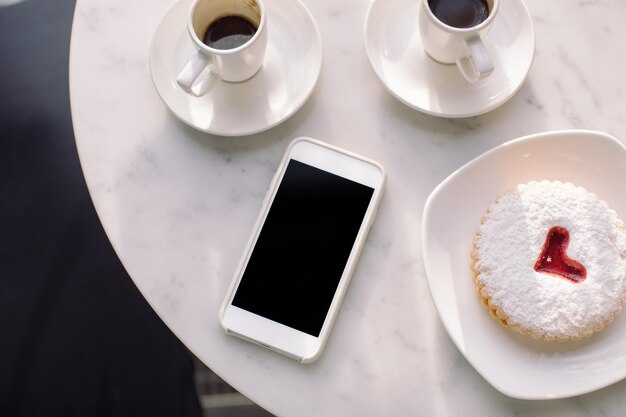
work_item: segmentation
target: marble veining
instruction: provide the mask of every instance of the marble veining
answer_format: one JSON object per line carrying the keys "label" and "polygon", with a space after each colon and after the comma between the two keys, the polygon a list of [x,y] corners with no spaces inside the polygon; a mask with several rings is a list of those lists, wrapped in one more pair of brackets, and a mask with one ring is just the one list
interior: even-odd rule
{"label": "marble veining", "polygon": [[[75,134],[84,174],[98,214],[116,251],[138,288],[172,331],[215,372],[261,406],[280,416],[460,416],[618,416],[626,409],[626,382],[619,382],[596,392],[571,399],[532,402],[510,399],[488,385],[456,349],[439,320],[425,282],[420,235],[423,204],[434,187],[459,166],[495,146],[516,137],[553,129],[578,128],[601,130],[626,141],[624,54],[626,3],[619,0],[581,1],[564,6],[559,2],[527,0],[536,28],[536,57],[523,88],[503,106],[479,117],[453,120],[428,116],[406,107],[387,93],[369,66],[362,41],[367,0],[304,0],[320,27],[324,56],[320,78],[311,98],[291,119],[268,131],[244,138],[221,138],[197,132],[177,120],[161,102],[152,84],[147,59],[153,32],[173,0],[100,1],[78,0],[71,39],[70,88]],[[325,353],[318,362],[305,366],[224,334],[219,327],[217,313],[270,181],[289,140],[302,135],[318,138],[378,160],[388,169],[388,187]]]}

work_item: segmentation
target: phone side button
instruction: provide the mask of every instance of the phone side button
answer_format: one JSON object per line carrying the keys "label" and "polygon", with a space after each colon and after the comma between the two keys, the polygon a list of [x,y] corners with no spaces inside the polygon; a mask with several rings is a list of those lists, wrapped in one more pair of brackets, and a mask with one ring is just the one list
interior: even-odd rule
{"label": "phone side button", "polygon": [[265,207],[269,202],[270,196],[276,185],[278,177],[278,173],[277,173],[273,176],[267,191],[264,197],[262,206]]}
{"label": "phone side button", "polygon": [[266,207],[269,202],[269,200],[271,192],[271,187],[266,193],[263,199],[262,206],[262,207]]}

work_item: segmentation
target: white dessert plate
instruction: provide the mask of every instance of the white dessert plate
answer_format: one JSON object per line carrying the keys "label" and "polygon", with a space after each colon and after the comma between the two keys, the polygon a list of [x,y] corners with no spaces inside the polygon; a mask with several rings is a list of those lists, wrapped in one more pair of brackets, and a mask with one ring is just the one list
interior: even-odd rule
{"label": "white dessert plate", "polygon": [[419,0],[374,0],[367,14],[365,28],[365,42],[367,55],[374,71],[387,90],[400,101],[417,110],[431,115],[454,118],[475,116],[492,110],[503,104],[519,90],[527,76],[534,58],[535,38],[532,18],[523,0],[507,0],[500,3],[499,13],[484,41],[495,67],[494,72],[484,80],[471,84],[464,79],[455,65],[446,65],[435,62],[423,50],[417,24]]}
{"label": "white dessert plate", "polygon": [[278,125],[296,112],[310,96],[316,84],[320,72],[322,59],[322,48],[319,30],[310,12],[299,0],[266,0],[268,40],[264,64],[257,74],[247,81],[240,83],[217,82],[207,94],[201,97],[194,97],[184,92],[175,81],[178,74],[195,52],[186,28],[187,10],[192,0],[180,0],[171,7],[160,23],[153,38],[149,59],[152,78],[159,95],[167,106],[180,120],[201,131],[222,136],[241,136],[257,133]]}
{"label": "white dessert plate", "polygon": [[425,202],[422,242],[426,275],[432,298],[448,334],[469,363],[495,388],[508,396],[523,399],[552,399],[580,395],[606,386],[626,377],[626,311],[622,313],[601,332],[579,342],[553,343],[538,341],[501,326],[482,305],[474,287],[470,265],[472,240],[485,211],[496,198],[518,184],[534,180],[558,180],[571,182],[595,193],[612,207],[622,220],[626,219],[626,194],[623,189],[626,176],[626,147],[613,137],[598,132],[573,130],[554,132],[529,136],[500,145],[463,166],[438,185]]}

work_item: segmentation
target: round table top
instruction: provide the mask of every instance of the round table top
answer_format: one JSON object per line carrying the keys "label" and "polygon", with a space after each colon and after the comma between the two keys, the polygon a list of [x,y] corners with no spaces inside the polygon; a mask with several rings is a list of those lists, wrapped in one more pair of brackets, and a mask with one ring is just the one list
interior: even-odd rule
{"label": "round table top", "polygon": [[[616,0],[569,3],[526,0],[534,24],[536,47],[528,77],[517,92],[498,108],[472,118],[448,118],[428,115],[404,104],[386,89],[367,58],[364,31],[370,3],[364,0],[303,0],[319,27],[323,54],[320,76],[308,101],[286,121],[261,133],[240,137],[223,137],[201,132],[178,119],[161,100],[152,81],[149,58],[152,39],[173,0],[77,0],[71,40],[70,91],[75,137],[85,178],[100,219],[113,246],[132,279],[159,316],[195,355],[236,389],[272,413],[288,416],[477,415],[619,415],[626,407],[626,382],[620,382],[578,397],[546,401],[521,401],[498,392],[470,363],[448,335],[429,292],[422,249],[422,224],[425,202],[437,185],[466,162],[511,139],[544,131],[567,129],[593,129],[626,141],[626,85],[623,41],[626,37],[626,3]],[[386,166],[388,178],[385,194],[325,351],[316,363],[305,365],[223,333],[217,314],[273,175],[290,140],[300,136],[314,137],[374,159]],[[177,37],[186,30],[182,21]]]}

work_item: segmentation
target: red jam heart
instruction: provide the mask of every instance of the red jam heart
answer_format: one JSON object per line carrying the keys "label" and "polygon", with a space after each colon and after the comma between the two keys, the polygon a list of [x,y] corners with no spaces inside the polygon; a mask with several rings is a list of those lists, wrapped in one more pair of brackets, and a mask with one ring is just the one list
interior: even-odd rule
{"label": "red jam heart", "polygon": [[550,229],[547,235],[542,252],[533,268],[538,272],[543,272],[557,275],[575,283],[580,283],[586,279],[586,268],[579,262],[568,257],[566,253],[569,243],[569,231],[563,227],[555,226]]}

